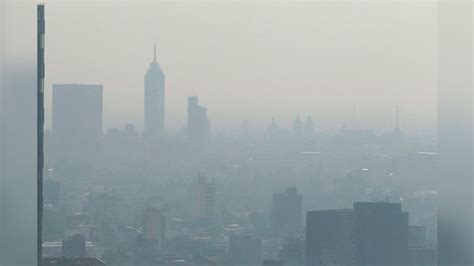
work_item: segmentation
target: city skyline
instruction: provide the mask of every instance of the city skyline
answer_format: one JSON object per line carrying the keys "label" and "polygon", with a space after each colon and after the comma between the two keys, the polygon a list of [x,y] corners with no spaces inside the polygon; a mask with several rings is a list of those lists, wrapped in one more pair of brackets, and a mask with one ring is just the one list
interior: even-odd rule
{"label": "city skyline", "polygon": [[[473,229],[473,84],[472,51],[473,5],[472,1],[440,2],[434,3],[288,3],[233,2],[229,3],[143,3],[133,4],[83,3],[17,4],[0,2],[0,23],[0,85],[0,265],[193,266],[306,266],[345,265],[430,266],[473,265]],[[159,41],[147,41],[151,32]],[[51,125],[44,127],[45,117]]]}
{"label": "city skyline", "polygon": [[[46,53],[52,66],[46,81],[46,112],[49,108],[50,83],[104,83],[104,120],[106,129],[132,123],[142,130],[142,76],[150,57],[150,45],[156,35],[161,65],[166,68],[167,78],[166,127],[174,131],[179,130],[186,122],[186,97],[195,93],[209,106],[209,115],[216,129],[236,129],[245,119],[255,128],[274,117],[284,126],[298,114],[309,114],[325,130],[333,132],[352,121],[352,105],[357,105],[358,126],[382,131],[392,129],[394,108],[400,106],[401,128],[413,132],[435,132],[436,111],[435,70],[435,27],[435,6],[425,3],[398,6],[397,12],[388,11],[387,6],[375,4],[349,5],[340,11],[337,3],[333,6],[320,3],[304,4],[287,4],[289,12],[285,14],[276,5],[270,4],[266,9],[257,4],[243,3],[211,6],[221,12],[222,16],[209,14],[209,19],[203,20],[190,13],[192,9],[205,14],[210,11],[206,4],[193,4],[182,6],[178,4],[143,3],[134,5],[129,9],[123,4],[114,5],[114,15],[107,11],[108,4],[97,4],[93,10],[87,5],[51,3],[49,9],[51,24],[49,30],[52,53]],[[62,25],[66,25],[80,33],[85,28],[83,23],[99,23],[102,30],[110,32],[106,39],[98,35],[95,42],[78,45]],[[119,36],[112,33],[115,26],[105,21],[119,15],[130,20],[121,31],[135,37],[119,45],[110,45]],[[382,12],[386,21],[376,27],[365,20],[355,20],[352,27],[344,23],[353,20],[357,12]],[[282,20],[277,25],[295,20],[300,30],[291,32],[285,25],[268,33],[267,29],[278,19]],[[345,51],[339,42],[352,37],[367,41],[367,49],[362,42]],[[76,62],[68,68],[79,74],[73,76],[54,66]],[[86,12],[88,17],[81,22],[68,18],[77,12]],[[418,45],[408,49],[408,43],[397,32],[404,32]],[[83,56],[76,58],[66,54],[64,47],[73,48]],[[223,23],[232,33],[225,33],[222,28],[211,24],[214,19]],[[323,13],[319,19],[311,19],[305,9]],[[165,12],[162,16],[135,16],[140,13]],[[358,70],[359,61],[371,58],[363,71]],[[399,10],[407,11],[402,19],[396,15]],[[392,78],[400,75],[405,77],[402,83]],[[260,105],[252,99],[259,99],[266,107],[258,109]],[[384,49],[390,49],[396,54],[384,55]],[[334,29],[333,33],[318,25],[325,25]],[[374,31],[381,35],[379,40],[372,37]],[[182,46],[186,41],[194,43],[194,46]],[[301,10],[302,16],[298,18],[293,17]],[[98,12],[102,13],[100,17],[90,17]],[[213,49],[218,44],[226,49]],[[344,75],[344,81],[338,78],[339,73]],[[335,45],[334,53],[327,48]],[[420,73],[416,77],[407,72]],[[99,67],[108,71],[95,71]],[[240,106],[245,101],[247,109]],[[415,20],[420,16],[427,20]],[[51,127],[47,118],[46,127]],[[346,96],[335,100],[341,94]],[[294,38],[294,44],[288,43]],[[187,17],[179,22],[175,21]]]}

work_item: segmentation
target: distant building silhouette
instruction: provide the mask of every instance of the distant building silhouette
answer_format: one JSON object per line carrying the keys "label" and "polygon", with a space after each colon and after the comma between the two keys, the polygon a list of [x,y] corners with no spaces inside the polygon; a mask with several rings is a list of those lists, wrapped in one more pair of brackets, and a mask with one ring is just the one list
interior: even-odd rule
{"label": "distant building silhouette", "polygon": [[216,214],[216,186],[215,181],[205,177],[200,173],[196,181],[196,197],[197,195],[196,201],[197,205],[195,209],[195,217],[200,218],[205,218],[211,221],[215,218]]}
{"label": "distant building silhouette", "polygon": [[188,97],[188,138],[191,145],[200,147],[205,146],[209,144],[210,138],[210,122],[207,116],[207,108],[203,106],[199,105],[197,96]]}
{"label": "distant building silhouette", "polygon": [[366,196],[367,184],[363,177],[356,174],[348,173],[345,177],[337,178],[333,179],[333,194],[336,201],[337,207],[343,209],[347,208],[351,208],[354,202],[366,200]]}
{"label": "distant building silhouette", "polygon": [[311,116],[308,116],[304,124],[304,133],[306,137],[309,137],[313,135],[314,133],[314,123]]}
{"label": "distant building silhouette", "polygon": [[266,138],[271,141],[278,141],[282,136],[282,131],[277,123],[275,118],[273,117],[272,116],[271,124],[267,126],[266,131]]}
{"label": "distant building silhouette", "polygon": [[143,231],[143,238],[147,241],[152,242],[158,249],[163,250],[165,243],[165,239],[166,219],[163,212],[154,207],[146,208],[145,215],[145,219]]}
{"label": "distant building silhouette", "polygon": [[296,137],[301,137],[303,133],[303,124],[300,118],[300,116],[297,116],[293,122],[293,131]]}
{"label": "distant building silhouette", "polygon": [[161,67],[156,58],[156,43],[154,46],[154,57],[152,62],[149,67],[145,76],[144,97],[144,137],[150,140],[156,140],[163,137],[164,132],[165,114],[165,75]]}
{"label": "distant building silhouette", "polygon": [[74,159],[91,159],[97,152],[102,137],[103,123],[103,89],[102,85],[66,84],[53,84],[52,131],[56,153],[56,157]]}
{"label": "distant building silhouette", "polygon": [[274,193],[272,197],[271,221],[273,230],[279,232],[292,232],[296,231],[301,228],[302,222],[302,195],[298,194],[297,189],[295,188],[287,188],[284,192],[280,193]]}

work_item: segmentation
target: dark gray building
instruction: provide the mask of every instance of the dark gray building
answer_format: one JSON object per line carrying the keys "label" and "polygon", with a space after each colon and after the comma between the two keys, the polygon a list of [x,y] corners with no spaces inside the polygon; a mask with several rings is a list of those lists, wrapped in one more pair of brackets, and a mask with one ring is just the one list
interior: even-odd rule
{"label": "dark gray building", "polygon": [[154,47],[154,58],[146,73],[144,81],[144,137],[150,140],[156,140],[162,137],[164,133],[165,111],[165,76],[161,67],[156,58],[156,44]]}
{"label": "dark gray building", "polygon": [[287,188],[284,192],[280,193],[274,193],[272,197],[271,221],[273,230],[279,232],[288,232],[295,231],[301,228],[303,211],[302,208],[302,195],[298,194],[297,189],[295,188]]}
{"label": "dark gray building", "polygon": [[68,84],[53,84],[52,132],[54,141],[55,157],[75,159],[89,159],[96,153],[102,138],[103,122],[103,89],[102,85]]}
{"label": "dark gray building", "polygon": [[401,210],[401,203],[373,202],[354,202],[354,209],[355,235],[355,242],[357,249],[357,259],[358,265],[406,265],[408,257],[408,213]]}
{"label": "dark gray building", "polygon": [[402,212],[400,203],[374,202],[355,202],[353,210],[348,209],[319,211],[311,211],[307,213],[306,238],[306,266],[326,265],[408,265],[408,212]]}
{"label": "dark gray building", "polygon": [[354,230],[354,212],[350,209],[343,209],[339,210],[334,210],[312,211],[307,212],[306,219],[306,266],[327,265],[345,265],[347,266],[356,265],[356,252]]}
{"label": "dark gray building", "polygon": [[203,106],[199,105],[199,101],[197,96],[188,97],[188,137],[189,141],[192,146],[204,146],[208,144],[210,140],[210,122],[207,116],[207,108]]}

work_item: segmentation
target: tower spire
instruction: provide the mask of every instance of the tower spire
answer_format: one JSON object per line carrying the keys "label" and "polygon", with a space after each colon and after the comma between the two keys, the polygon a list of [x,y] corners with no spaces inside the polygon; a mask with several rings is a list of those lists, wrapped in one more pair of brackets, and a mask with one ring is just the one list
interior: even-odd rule
{"label": "tower spire", "polygon": [[153,62],[154,62],[158,61],[156,59],[156,38],[154,41],[154,55]]}

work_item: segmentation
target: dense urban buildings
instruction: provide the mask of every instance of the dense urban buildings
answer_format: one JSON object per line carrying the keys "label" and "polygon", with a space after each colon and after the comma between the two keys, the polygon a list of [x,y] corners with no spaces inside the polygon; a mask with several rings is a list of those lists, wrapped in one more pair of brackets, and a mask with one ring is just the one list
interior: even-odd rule
{"label": "dense urban buildings", "polygon": [[[51,5],[53,21],[63,21],[48,28],[60,43],[52,45],[50,72],[43,90],[44,65],[42,61],[44,44],[42,7],[27,14],[39,23],[26,32],[29,37],[37,30],[37,68],[23,64],[29,60],[5,61],[3,56],[27,56],[29,52],[10,53],[12,40],[0,40],[0,220],[0,266],[29,265],[120,266],[302,266],[307,265],[400,266],[471,265],[472,259],[472,91],[472,73],[461,68],[471,68],[469,28],[459,26],[470,22],[472,4],[447,6],[430,3],[347,5],[343,3],[306,6],[303,2],[285,9],[284,16],[273,16],[274,9],[241,25],[242,10],[255,12],[261,5],[212,5],[212,9],[168,5],[149,3],[124,10],[122,5],[113,6],[113,12],[103,12],[105,6],[86,3],[89,12],[98,12],[100,20],[115,22],[91,26],[92,19],[68,20],[61,16],[78,13],[82,8]],[[166,56],[167,68],[165,105],[165,75],[157,59],[156,47],[145,78],[142,67],[151,56],[140,36],[150,36],[151,31],[159,31]],[[16,25],[7,38],[23,33],[30,23],[12,17],[0,21],[0,38],[6,25]],[[120,45],[112,45],[116,24],[120,26]],[[197,88],[206,106],[196,96],[188,97],[188,88]],[[398,37],[391,39],[394,31],[410,34],[410,42]],[[362,37],[367,38],[345,44],[337,37]],[[111,18],[110,14],[126,17],[127,25]],[[277,24],[294,15],[288,28]],[[439,85],[439,105],[435,105],[434,90]],[[440,12],[439,36],[433,26]],[[213,125],[211,129],[207,106],[212,107]],[[373,23],[371,11],[385,20]],[[171,17],[181,24],[175,27],[166,23]],[[82,85],[98,79],[103,85]],[[49,96],[42,107],[42,92]],[[216,19],[216,27],[203,24]],[[189,21],[195,15],[207,19]],[[405,56],[418,63],[408,65]],[[269,35],[258,32],[272,28]],[[400,121],[398,105],[404,114]],[[0,1],[0,16],[5,5]],[[46,116],[46,131],[41,127]],[[212,53],[205,54],[210,43]]]}
{"label": "dense urban buildings", "polygon": [[144,135],[147,139],[156,141],[164,136],[165,116],[165,75],[160,65],[157,61],[156,54],[156,43],[154,46],[154,55],[153,60],[146,73],[144,81]]}

